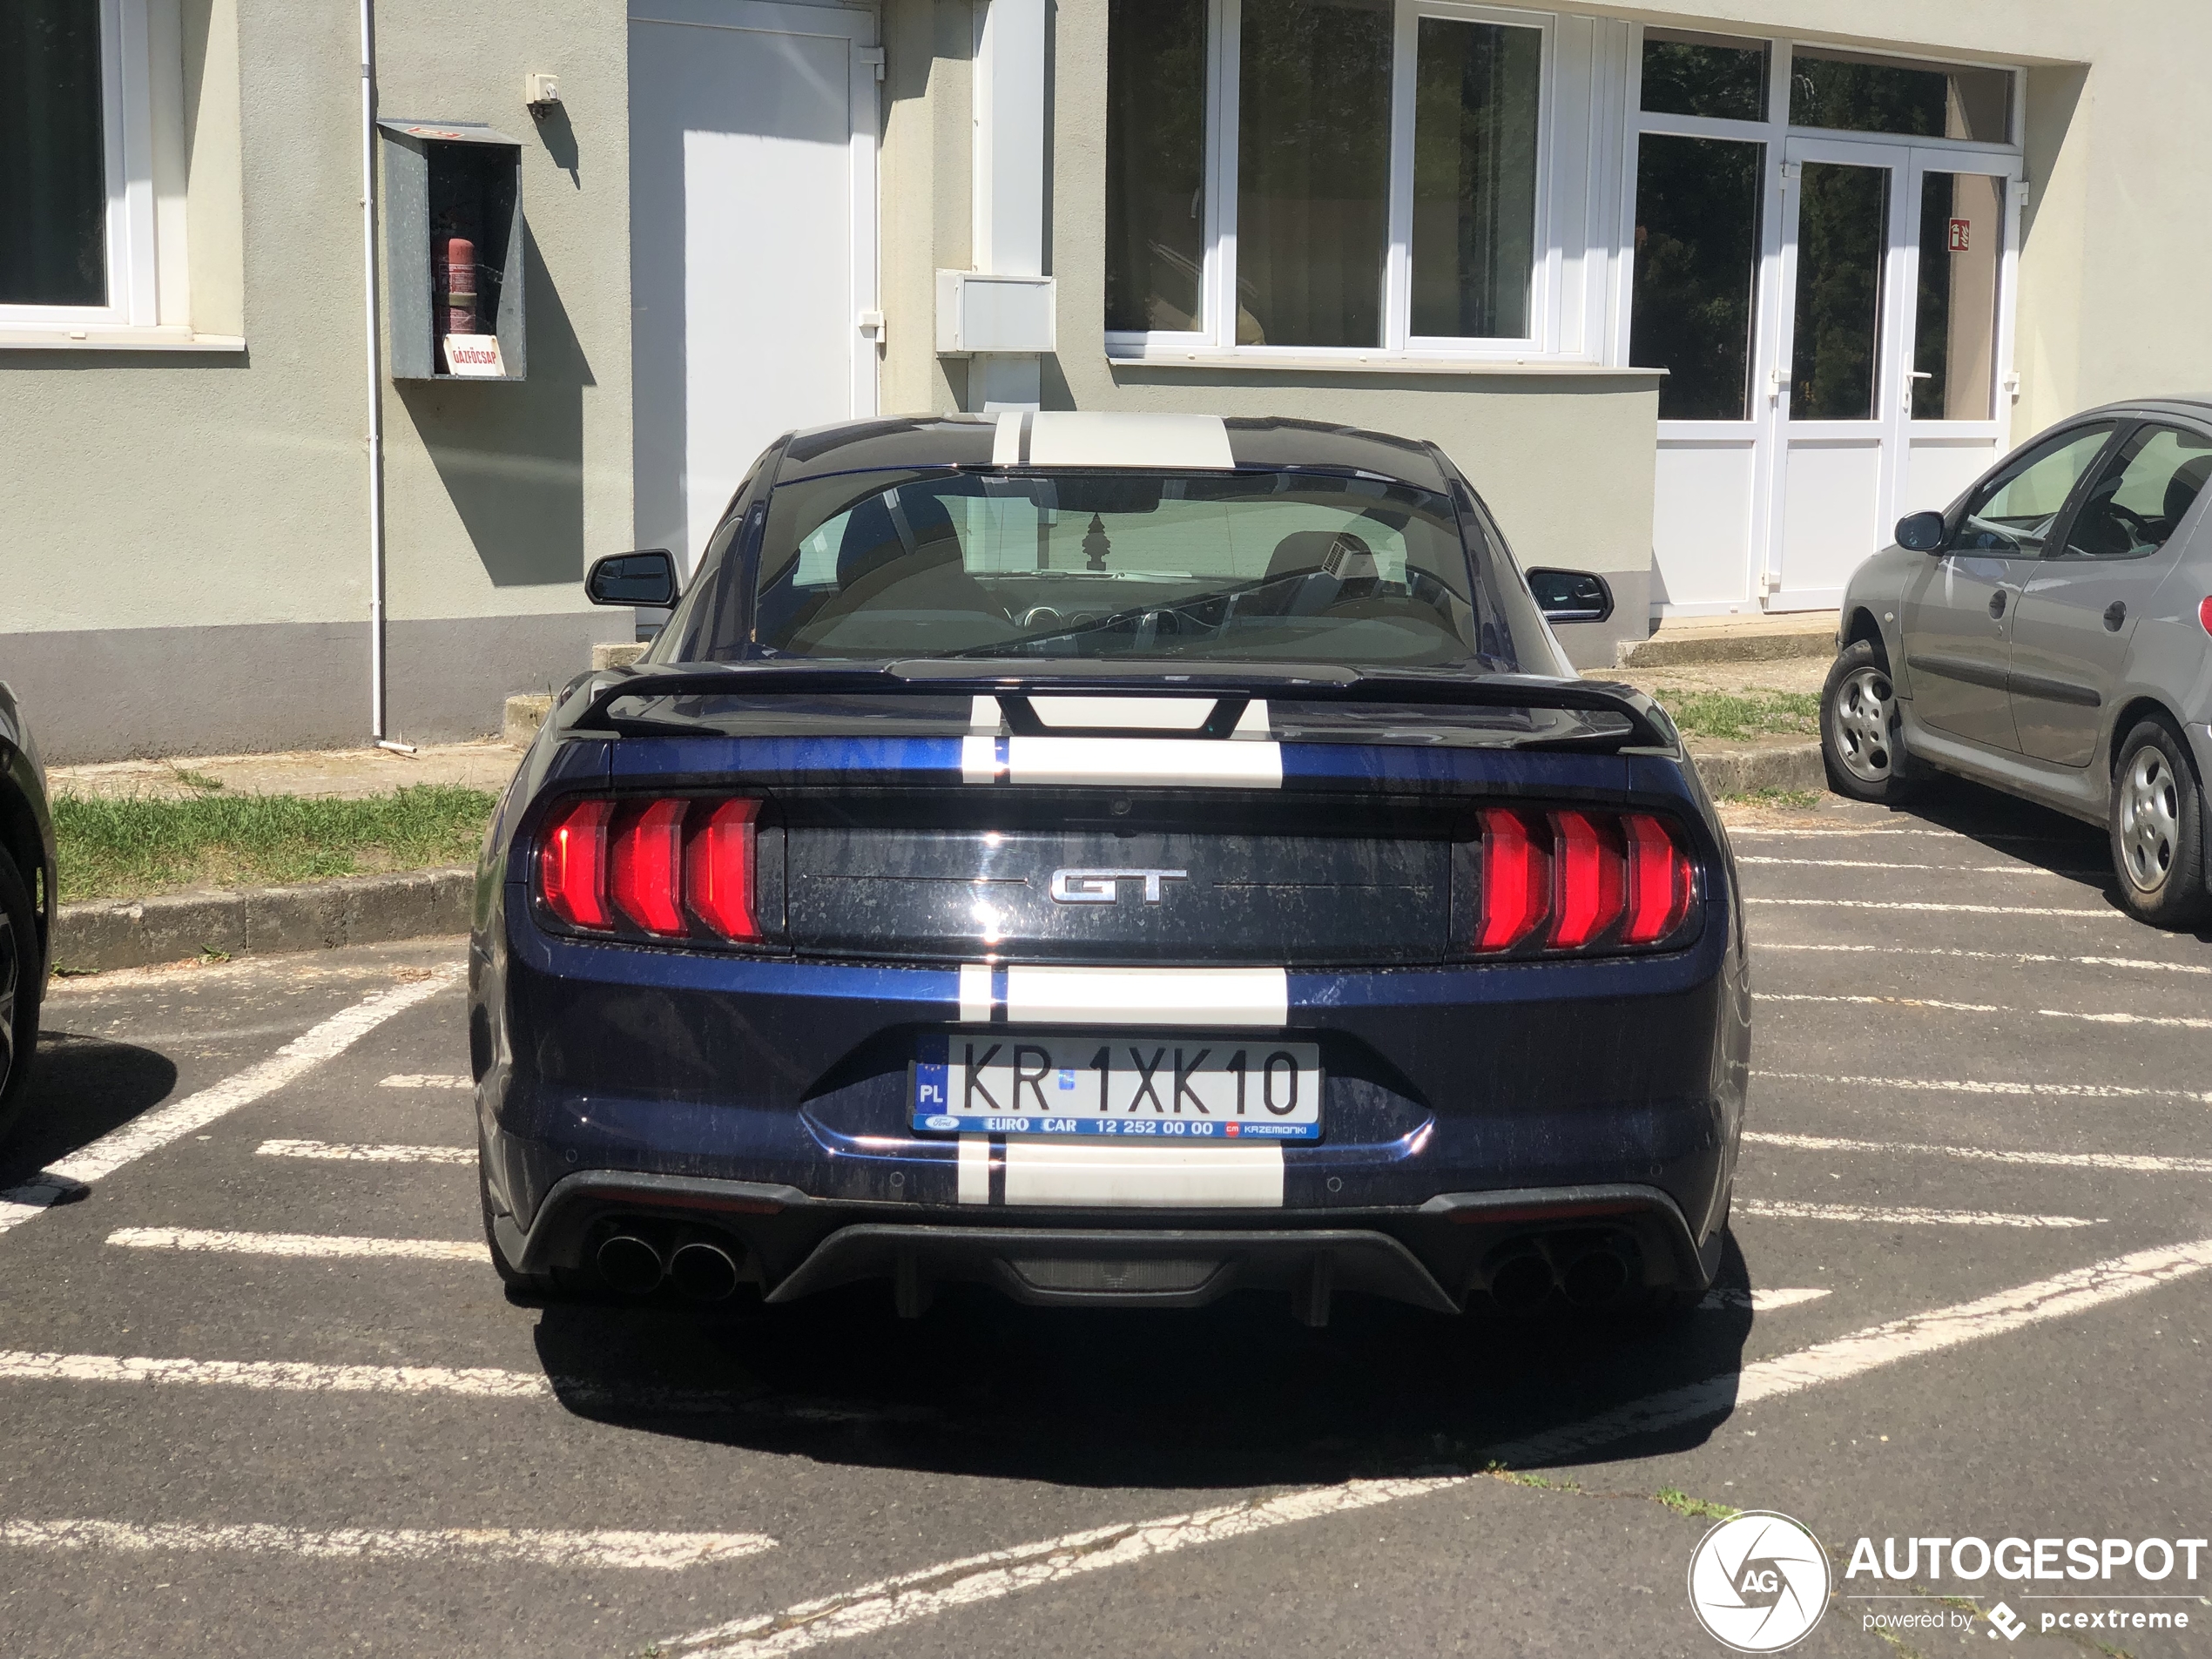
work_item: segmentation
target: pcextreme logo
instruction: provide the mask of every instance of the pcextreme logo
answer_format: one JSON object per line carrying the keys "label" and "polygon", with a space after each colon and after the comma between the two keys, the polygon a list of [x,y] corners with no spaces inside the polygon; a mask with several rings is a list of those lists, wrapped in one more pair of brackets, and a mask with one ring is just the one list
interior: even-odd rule
{"label": "pcextreme logo", "polygon": [[1692,1609],[1708,1633],[1728,1647],[1744,1653],[1773,1653],[1794,1645],[1811,1632],[1826,1608],[1831,1588],[1830,1564],[1825,1550],[1809,1529],[1793,1519],[1775,1512],[1747,1511],[1716,1526],[1701,1540],[1690,1563],[1687,1587]]}

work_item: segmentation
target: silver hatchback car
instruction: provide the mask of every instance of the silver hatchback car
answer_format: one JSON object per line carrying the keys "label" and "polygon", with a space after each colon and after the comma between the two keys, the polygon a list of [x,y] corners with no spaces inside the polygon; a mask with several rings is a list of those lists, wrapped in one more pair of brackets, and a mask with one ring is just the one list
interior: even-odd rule
{"label": "silver hatchback car", "polygon": [[1914,512],[1897,524],[1897,542],[1859,566],[1844,590],[1838,657],[1824,691],[1820,727],[1828,777],[1836,792],[1863,801],[1898,803],[1931,767],[1967,778],[2108,827],[2123,904],[2143,921],[2189,928],[2210,921],[2203,780],[2212,759],[2212,516],[2202,508],[2212,463],[2212,397],[2178,397],[2109,405],[2061,421],[2010,455],[1945,510]]}

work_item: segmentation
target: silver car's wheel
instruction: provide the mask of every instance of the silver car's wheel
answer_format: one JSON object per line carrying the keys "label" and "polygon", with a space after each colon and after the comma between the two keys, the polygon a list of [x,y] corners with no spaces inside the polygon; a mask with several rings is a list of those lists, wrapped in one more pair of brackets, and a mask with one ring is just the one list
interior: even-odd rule
{"label": "silver car's wheel", "polygon": [[2147,745],[2138,750],[2127,765],[2119,793],[2117,842],[2122,872],[2136,891],[2148,899],[2161,894],[2168,880],[2181,840],[2180,785],[2163,752],[2156,746]]}
{"label": "silver car's wheel", "polygon": [[1892,772],[1892,724],[1895,717],[1893,690],[1885,671],[1871,664],[1853,671],[1838,689],[1830,708],[1835,755],[1855,779],[1872,786],[1886,782]]}

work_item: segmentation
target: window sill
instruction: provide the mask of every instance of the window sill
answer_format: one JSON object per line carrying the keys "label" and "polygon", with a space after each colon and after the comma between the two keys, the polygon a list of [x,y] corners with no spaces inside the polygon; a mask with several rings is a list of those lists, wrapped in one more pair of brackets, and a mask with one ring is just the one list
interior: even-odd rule
{"label": "window sill", "polygon": [[0,351],[39,350],[220,353],[244,353],[247,347],[244,337],[199,334],[183,327],[109,327],[55,325],[10,327],[0,321]]}
{"label": "window sill", "polygon": [[1210,350],[1169,349],[1139,353],[1107,353],[1109,368],[1255,372],[1274,371],[1461,376],[1535,376],[1657,380],[1668,373],[1664,368],[1602,365],[1584,361],[1534,357],[1523,359],[1454,358],[1384,354],[1312,354]]}

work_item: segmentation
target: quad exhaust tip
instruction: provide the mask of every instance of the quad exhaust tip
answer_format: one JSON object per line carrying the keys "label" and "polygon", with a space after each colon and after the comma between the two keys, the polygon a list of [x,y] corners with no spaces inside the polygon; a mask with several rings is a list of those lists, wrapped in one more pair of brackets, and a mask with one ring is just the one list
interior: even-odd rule
{"label": "quad exhaust tip", "polygon": [[1487,1287],[1492,1299],[1506,1313],[1526,1317],[1540,1312],[1556,1291],[1568,1305],[1581,1312],[1595,1312],[1614,1304],[1629,1288],[1631,1277],[1629,1264],[1620,1251],[1603,1243],[1589,1244],[1586,1235],[1532,1238],[1521,1243],[1492,1271]]}

